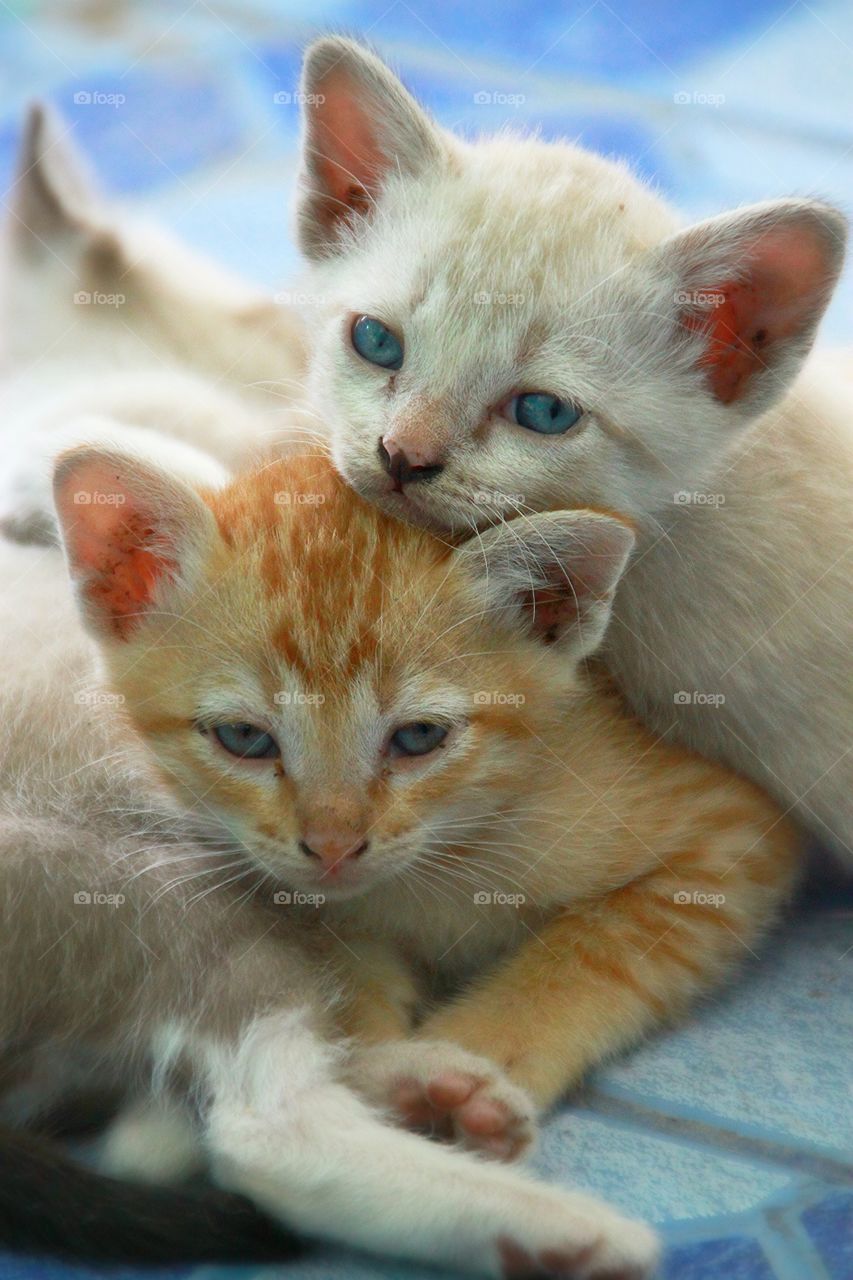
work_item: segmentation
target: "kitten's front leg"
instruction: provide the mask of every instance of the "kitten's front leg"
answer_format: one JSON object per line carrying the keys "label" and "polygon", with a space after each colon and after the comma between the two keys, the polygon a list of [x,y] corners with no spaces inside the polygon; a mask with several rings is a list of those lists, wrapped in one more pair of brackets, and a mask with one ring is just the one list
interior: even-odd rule
{"label": "kitten's front leg", "polygon": [[455,1139],[488,1155],[511,1160],[527,1152],[536,1137],[535,1109],[529,1097],[502,1074],[492,1061],[468,1053],[455,1044],[438,1041],[428,1044],[411,1037],[421,996],[411,967],[393,944],[360,936],[349,938],[342,957],[349,974],[345,1004],[339,1021],[354,1041],[346,1077],[363,1097],[395,1115],[407,1126],[442,1138]]}
{"label": "kitten's front leg", "polygon": [[750,955],[790,891],[796,871],[796,838],[788,826],[770,815],[768,829],[757,836],[751,825],[747,834],[717,826],[705,840],[616,891],[560,912],[505,961],[425,1021],[417,1034],[430,1042],[438,1038],[490,1059],[543,1108],[552,1104],[591,1067],[636,1042],[656,1027],[681,1015],[691,1003]]}

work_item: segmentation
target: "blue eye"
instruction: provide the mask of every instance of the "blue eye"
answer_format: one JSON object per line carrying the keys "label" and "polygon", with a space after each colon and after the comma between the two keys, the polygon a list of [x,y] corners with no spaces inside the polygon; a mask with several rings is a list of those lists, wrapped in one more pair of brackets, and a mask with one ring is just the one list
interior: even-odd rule
{"label": "blue eye", "polygon": [[391,753],[401,756],[423,756],[435,750],[447,738],[448,728],[442,725],[428,722],[413,722],[400,727],[390,739]]}
{"label": "blue eye", "polygon": [[357,353],[369,362],[380,367],[395,370],[399,369],[403,362],[403,344],[379,319],[367,316],[361,316],[354,321],[351,332],[352,344]]}
{"label": "blue eye", "polygon": [[247,723],[239,722],[222,724],[214,726],[211,731],[223,748],[236,757],[243,759],[262,759],[278,757],[280,753],[278,745],[272,735],[257,726]]}
{"label": "blue eye", "polygon": [[528,393],[512,397],[506,409],[506,415],[512,421],[523,427],[542,434],[561,434],[567,432],[583,416],[583,410],[574,403],[546,393]]}

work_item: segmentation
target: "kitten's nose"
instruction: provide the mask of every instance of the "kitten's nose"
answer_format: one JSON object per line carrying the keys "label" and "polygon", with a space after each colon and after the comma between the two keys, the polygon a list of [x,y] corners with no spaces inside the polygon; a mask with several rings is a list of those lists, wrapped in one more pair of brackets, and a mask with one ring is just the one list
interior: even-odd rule
{"label": "kitten's nose", "polygon": [[444,467],[443,463],[427,459],[416,454],[409,454],[391,439],[380,437],[378,444],[378,454],[383,467],[394,483],[394,491],[402,493],[404,485],[428,480],[440,474]]}
{"label": "kitten's nose", "polygon": [[333,876],[344,864],[361,856],[368,848],[368,839],[360,841],[336,832],[317,829],[309,829],[304,832],[304,838],[298,842],[300,850],[305,856],[322,864],[324,869],[322,874]]}

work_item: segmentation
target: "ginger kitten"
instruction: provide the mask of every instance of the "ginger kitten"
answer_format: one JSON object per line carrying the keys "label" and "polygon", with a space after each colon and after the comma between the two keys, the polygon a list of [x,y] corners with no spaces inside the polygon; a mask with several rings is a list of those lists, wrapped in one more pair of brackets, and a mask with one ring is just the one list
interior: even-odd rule
{"label": "ginger kitten", "polygon": [[778,200],[731,212],[682,231],[673,212],[624,168],[576,147],[508,134],[468,142],[437,127],[377,56],[350,40],[324,37],[309,48],[304,68],[305,140],[297,222],[315,299],[308,350],[312,402],[332,425],[333,456],[344,477],[371,501],[428,528],[464,531],[523,513],[583,505],[623,512],[637,525],[637,551],[617,593],[605,660],[643,721],[754,778],[817,834],[843,852],[853,846],[853,719],[850,496],[853,483],[853,364],[848,357],[803,363],[842,264],[847,226],[840,212],[811,199]]}
{"label": "ginger kitten", "polygon": [[[504,750],[484,725],[467,733],[468,686],[402,643],[424,627],[449,626],[448,655],[464,654],[482,575],[464,556],[382,516],[344,488],[324,459],[278,465],[217,492],[205,492],[135,456],[84,445],[60,460],[54,487],[66,555],[84,627],[77,620],[59,551],[0,543],[4,680],[0,698],[8,730],[0,748],[0,1072],[7,1108],[31,1098],[39,1075],[60,1096],[73,1060],[126,1091],[130,1105],[106,1142],[106,1171],[149,1181],[180,1177],[199,1162],[227,1192],[238,1192],[289,1231],[495,1277],[546,1274],[566,1280],[644,1280],[659,1252],[653,1234],[594,1200],[400,1131],[351,1087],[354,1055],[337,1028],[347,983],[334,937],[318,918],[319,880],[341,897],[404,872],[441,795],[465,806],[478,735],[482,771]],[[0,1241],[17,1247],[108,1259],[285,1256],[294,1248],[287,1231],[275,1237],[243,1201],[221,1195],[206,1206],[184,1190],[133,1189],[52,1159],[29,1140],[3,1135],[0,1164],[15,1171],[0,1197]],[[443,774],[408,750],[426,713],[446,727]],[[335,838],[366,822],[359,872],[328,865]],[[622,546],[624,535],[605,521],[601,550]],[[588,528],[584,517],[569,517],[574,532]]]}
{"label": "ginger kitten", "polygon": [[[628,715],[602,677],[586,672],[584,660],[600,644],[634,534],[621,520],[589,511],[542,514],[496,527],[457,548],[380,513],[346,487],[323,456],[273,464],[203,499],[138,471],[123,479],[128,462],[83,452],[69,457],[76,488],[121,492],[121,505],[83,516],[70,505],[71,481],[61,480],[59,509],[81,605],[97,629],[112,685],[183,807],[214,814],[253,865],[283,891],[324,940],[337,939],[352,982],[352,1032],[371,1049],[351,1067],[360,1089],[412,1117],[435,1105],[458,1135],[501,1156],[514,1154],[530,1140],[535,1115],[596,1064],[681,1013],[751,952],[789,894],[796,865],[794,832],[774,804],[752,784],[682,748],[661,744]],[[452,1002],[425,1012],[423,983],[437,980],[462,989]]]}

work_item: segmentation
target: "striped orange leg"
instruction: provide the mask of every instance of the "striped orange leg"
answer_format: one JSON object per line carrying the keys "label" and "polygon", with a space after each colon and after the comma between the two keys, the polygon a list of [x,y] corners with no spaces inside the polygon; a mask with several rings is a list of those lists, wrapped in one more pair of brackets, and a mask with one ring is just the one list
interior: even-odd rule
{"label": "striped orange leg", "polygon": [[560,912],[511,956],[449,1004],[433,1013],[416,1034],[430,1040],[452,1041],[475,1054],[489,1057],[541,1107],[549,1106],[589,1068],[640,1039],[658,1025],[682,1013],[699,994],[713,986],[751,951],[790,890],[795,869],[794,845],[788,825],[780,823],[751,846],[741,840],[741,855],[732,855],[732,838],[680,855],[616,891]]}

